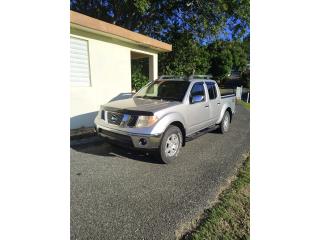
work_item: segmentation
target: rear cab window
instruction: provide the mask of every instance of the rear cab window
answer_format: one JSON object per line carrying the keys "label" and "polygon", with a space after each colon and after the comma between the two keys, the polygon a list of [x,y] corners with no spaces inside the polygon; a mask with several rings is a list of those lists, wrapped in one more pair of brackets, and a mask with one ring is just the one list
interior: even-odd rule
{"label": "rear cab window", "polygon": [[208,90],[209,95],[209,99],[211,100],[216,99],[217,95],[216,87],[214,82],[205,82]]}

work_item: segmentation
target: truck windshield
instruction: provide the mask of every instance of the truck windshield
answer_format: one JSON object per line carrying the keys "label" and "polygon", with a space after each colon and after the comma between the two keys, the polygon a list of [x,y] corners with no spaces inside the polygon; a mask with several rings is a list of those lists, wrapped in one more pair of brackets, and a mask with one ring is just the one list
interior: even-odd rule
{"label": "truck windshield", "polygon": [[161,80],[163,81],[155,81],[150,84],[147,85],[140,90],[134,97],[140,98],[151,99],[167,100],[172,101],[182,101],[184,97],[189,85],[189,81],[177,81],[173,80],[165,81]]}

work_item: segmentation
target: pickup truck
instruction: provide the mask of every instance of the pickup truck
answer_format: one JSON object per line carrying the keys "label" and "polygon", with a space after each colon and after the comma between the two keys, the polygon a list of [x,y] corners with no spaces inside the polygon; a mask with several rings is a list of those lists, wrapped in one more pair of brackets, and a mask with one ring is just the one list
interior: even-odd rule
{"label": "pickup truck", "polygon": [[144,150],[153,154],[165,163],[171,163],[176,159],[183,145],[184,147],[186,142],[196,137],[213,130],[219,128],[222,133],[226,133],[229,129],[230,124],[235,111],[235,94],[232,92],[221,93],[216,81],[212,80],[211,76],[203,75],[195,75],[188,77],[162,76],[155,80],[150,82],[136,93],[132,98],[113,101],[101,106],[95,121],[96,130],[99,135],[123,146],[136,149]]}

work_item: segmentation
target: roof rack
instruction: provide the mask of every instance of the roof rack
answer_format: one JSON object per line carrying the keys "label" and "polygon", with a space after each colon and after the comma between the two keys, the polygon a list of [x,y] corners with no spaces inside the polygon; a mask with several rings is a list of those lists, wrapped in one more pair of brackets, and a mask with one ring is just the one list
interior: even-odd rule
{"label": "roof rack", "polygon": [[209,81],[209,79],[213,80],[212,77],[212,75],[191,75],[187,78],[190,80],[195,79],[208,79]]}
{"label": "roof rack", "polygon": [[162,75],[157,79],[162,80],[186,80],[186,77],[184,76],[166,75]]}
{"label": "roof rack", "polygon": [[201,79],[213,80],[212,75],[196,75],[184,76],[168,75],[162,75],[156,80],[186,80]]}

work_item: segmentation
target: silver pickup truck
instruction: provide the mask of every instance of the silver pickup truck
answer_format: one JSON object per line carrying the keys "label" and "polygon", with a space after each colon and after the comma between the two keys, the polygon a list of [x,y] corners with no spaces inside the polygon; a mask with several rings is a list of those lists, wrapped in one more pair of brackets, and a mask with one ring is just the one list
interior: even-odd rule
{"label": "silver pickup truck", "polygon": [[176,159],[182,146],[188,141],[198,136],[218,128],[224,133],[228,131],[235,109],[235,94],[230,92],[226,93],[221,93],[217,83],[210,76],[204,75],[194,75],[190,77],[184,77],[162,76],[158,79],[150,82],[133,96],[132,98],[110,102],[101,106],[98,114],[95,120],[96,130],[99,135],[119,144],[126,147],[145,150],[154,154],[165,163],[171,163]]}

